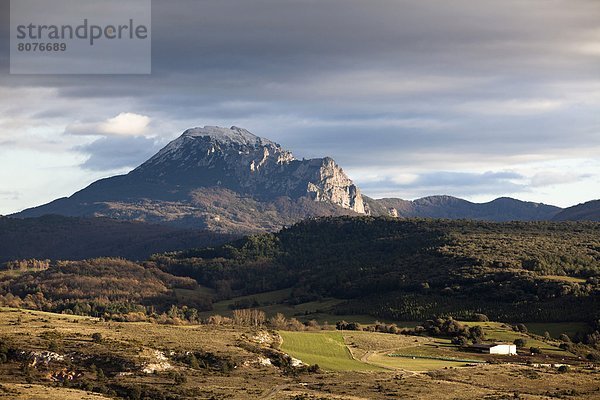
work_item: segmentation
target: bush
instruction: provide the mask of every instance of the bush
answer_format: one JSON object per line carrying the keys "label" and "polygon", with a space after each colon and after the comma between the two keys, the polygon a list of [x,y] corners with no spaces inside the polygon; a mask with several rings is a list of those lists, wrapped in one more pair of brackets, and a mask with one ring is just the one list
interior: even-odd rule
{"label": "bush", "polygon": [[528,331],[527,327],[524,324],[520,323],[515,326],[516,329],[515,330],[522,333],[527,333]]}
{"label": "bush", "polygon": [[571,340],[569,336],[567,334],[563,333],[559,336],[559,340],[562,342],[567,343],[571,342]]}
{"label": "bush", "polygon": [[488,316],[484,314],[479,313],[475,313],[472,317],[472,320],[476,322],[488,322],[489,320]]}
{"label": "bush", "polygon": [[561,349],[567,351],[572,352],[573,348],[573,344],[569,342],[564,342],[559,345],[560,350]]}
{"label": "bush", "polygon": [[101,343],[103,341],[103,337],[102,337],[101,333],[95,332],[97,333],[93,333],[91,337],[93,341],[93,342],[97,343]]}
{"label": "bush", "polygon": [[518,347],[516,348],[524,348],[526,345],[527,341],[525,339],[521,338],[516,338],[513,343]]}
{"label": "bush", "polygon": [[530,347],[530,352],[533,354],[541,354],[542,352],[540,348],[538,347]]}
{"label": "bush", "polygon": [[464,347],[468,345],[468,341],[467,337],[463,336],[458,336],[453,338],[452,339],[452,343],[461,347]]}
{"label": "bush", "polygon": [[482,327],[480,326],[472,326],[474,327],[469,327],[468,331],[468,335],[471,340],[475,343],[479,343],[485,339],[485,334]]}
{"label": "bush", "polygon": [[566,373],[570,371],[570,367],[567,365],[561,365],[558,369],[558,371],[562,373]]}
{"label": "bush", "polygon": [[56,352],[55,353],[60,351],[60,347],[57,341],[55,340],[51,340],[48,345],[48,351],[52,352]]}
{"label": "bush", "polygon": [[336,324],[336,329],[339,330],[347,330],[358,331],[362,330],[361,326],[360,324],[356,322],[352,322],[348,323],[348,322],[341,320],[343,321],[338,321]]}

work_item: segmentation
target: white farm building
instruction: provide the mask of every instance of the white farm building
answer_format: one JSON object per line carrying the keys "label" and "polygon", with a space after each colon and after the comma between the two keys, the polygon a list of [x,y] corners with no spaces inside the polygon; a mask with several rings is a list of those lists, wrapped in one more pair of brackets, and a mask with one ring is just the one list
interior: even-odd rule
{"label": "white farm building", "polygon": [[494,343],[490,344],[475,344],[469,347],[477,351],[488,354],[511,355],[517,355],[517,350],[515,344],[503,343]]}

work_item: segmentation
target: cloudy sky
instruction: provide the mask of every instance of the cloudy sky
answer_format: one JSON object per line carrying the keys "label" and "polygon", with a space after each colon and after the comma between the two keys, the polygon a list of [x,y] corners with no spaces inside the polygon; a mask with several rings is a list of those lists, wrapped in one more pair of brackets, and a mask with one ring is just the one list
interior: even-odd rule
{"label": "cloudy sky", "polygon": [[177,0],[152,2],[152,75],[9,75],[9,23],[8,0],[0,0],[0,214],[8,214],[70,194],[99,178],[129,171],[187,128],[207,125],[240,126],[281,143],[298,157],[332,156],[369,196],[412,198],[445,193],[482,202],[501,196],[565,206],[600,197],[600,0],[577,0]]}

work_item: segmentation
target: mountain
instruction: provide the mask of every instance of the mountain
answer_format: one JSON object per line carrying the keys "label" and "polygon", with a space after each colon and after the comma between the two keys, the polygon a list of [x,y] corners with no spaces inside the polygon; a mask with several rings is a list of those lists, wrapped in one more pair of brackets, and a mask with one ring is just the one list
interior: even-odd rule
{"label": "mountain", "polygon": [[451,196],[431,196],[411,201],[393,198],[373,199],[364,196],[367,211],[373,215],[387,215],[406,218],[417,217],[455,219],[468,219],[494,221],[498,222],[507,221],[524,221],[549,220],[562,210],[558,207],[539,203],[527,202],[505,197],[496,199],[486,203],[474,203]]}
{"label": "mountain", "polygon": [[307,217],[331,215],[353,215],[365,213],[361,192],[330,157],[297,161],[291,153],[272,141],[258,137],[241,128],[204,127],[187,130],[150,159],[128,174],[100,180],[69,197],[18,213],[16,217],[33,217],[49,214],[73,216],[101,216],[120,219],[163,223],[228,232],[249,232],[265,230],[275,230]]}
{"label": "mountain", "polygon": [[565,209],[559,213],[554,217],[554,220],[561,221],[569,220],[578,221],[588,220],[589,221],[600,221],[600,200],[594,200],[588,202],[576,205]]}
{"label": "mountain", "polygon": [[399,199],[372,199],[362,195],[359,189],[330,157],[299,160],[278,144],[237,127],[225,128],[207,126],[187,130],[144,163],[129,173],[100,180],[67,198],[62,198],[47,204],[17,213],[15,217],[37,217],[48,214],[82,217],[102,217],[158,223],[219,232],[248,233],[264,231],[275,231],[310,217],[356,215],[366,214],[377,216],[418,217],[501,221],[518,220],[549,220],[561,210],[557,207],[505,198],[500,198],[488,203],[479,204],[448,196],[433,196],[411,201]]}
{"label": "mountain", "polygon": [[42,217],[21,219],[5,217],[0,217],[0,263],[17,259],[60,259],[78,260],[99,257],[120,257],[136,260],[143,260],[155,253],[167,251],[181,250],[192,247],[212,246],[234,239],[234,236],[204,231],[177,228],[164,225],[155,225],[138,222],[118,221],[105,218],[85,218],[48,215]]}

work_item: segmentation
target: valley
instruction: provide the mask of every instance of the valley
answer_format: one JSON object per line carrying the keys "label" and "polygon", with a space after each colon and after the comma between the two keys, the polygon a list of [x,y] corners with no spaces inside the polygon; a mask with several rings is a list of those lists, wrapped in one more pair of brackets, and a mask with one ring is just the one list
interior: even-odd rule
{"label": "valley", "polygon": [[[0,273],[0,379],[0,398],[21,399],[40,397],[50,399],[88,398],[157,399],[383,399],[393,397],[416,399],[468,399],[517,397],[529,399],[600,398],[599,240],[597,223],[518,222],[504,223],[376,217],[332,217],[307,220],[278,232],[246,236],[228,243],[157,254],[138,262],[112,257],[77,260],[17,260],[4,263]],[[478,346],[515,345],[516,355],[486,354]]]}

